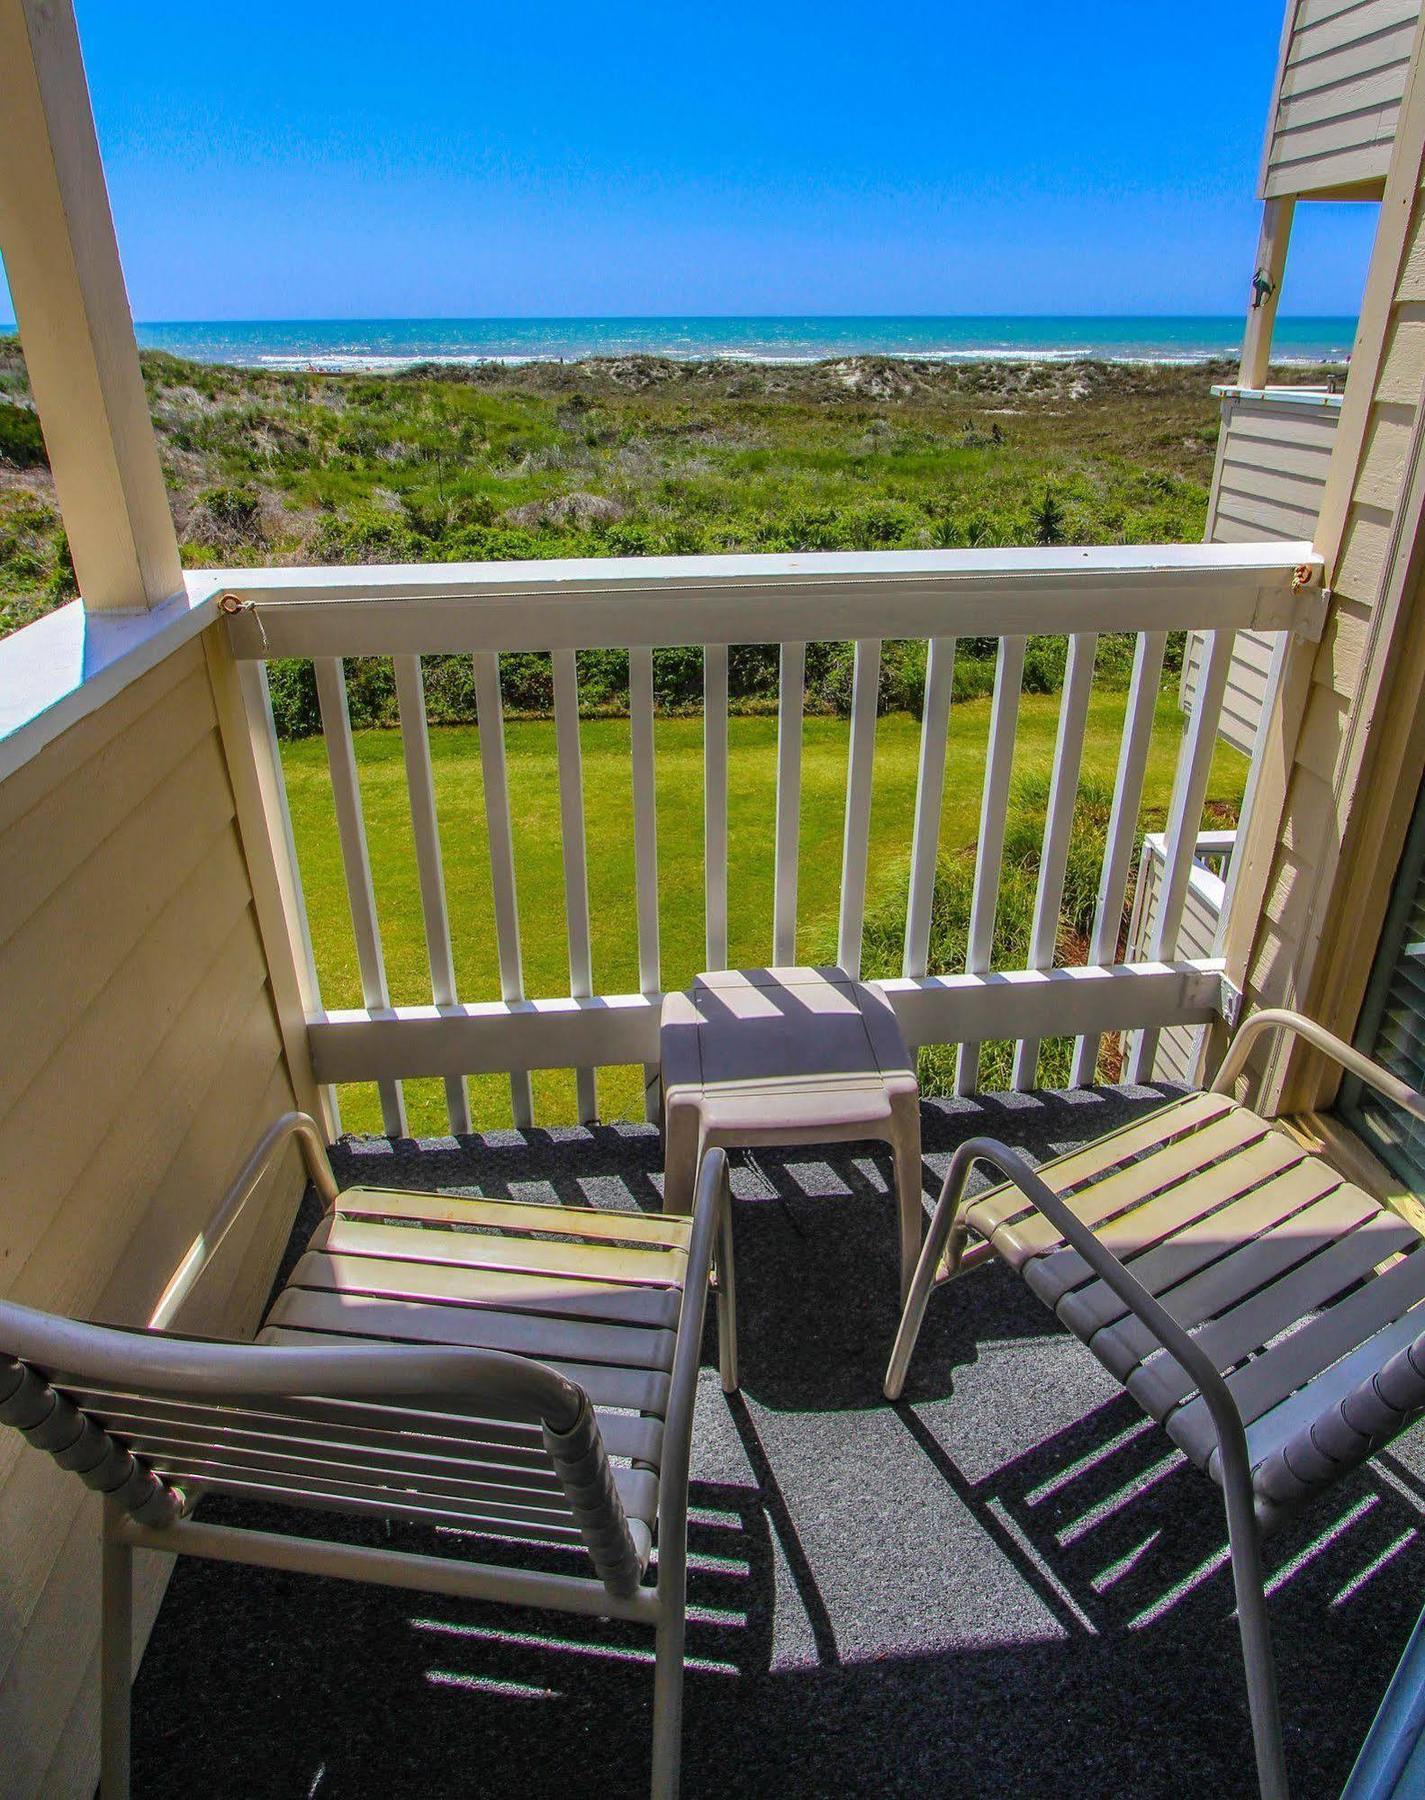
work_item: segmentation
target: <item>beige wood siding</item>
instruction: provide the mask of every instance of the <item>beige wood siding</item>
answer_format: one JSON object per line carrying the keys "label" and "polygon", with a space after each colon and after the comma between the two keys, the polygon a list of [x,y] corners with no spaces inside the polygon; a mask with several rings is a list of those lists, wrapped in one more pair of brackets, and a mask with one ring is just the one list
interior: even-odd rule
{"label": "beige wood siding", "polygon": [[1286,39],[1277,90],[1274,96],[1261,188],[1263,198],[1320,195],[1346,190],[1357,198],[1380,193],[1388,170],[1420,7],[1418,0],[1297,0]]}
{"label": "beige wood siding", "polygon": [[[1277,540],[1312,540],[1315,532],[1340,415],[1339,402],[1318,397],[1309,400],[1229,392],[1223,395],[1221,429],[1205,540],[1212,542],[1255,542]],[[1223,705],[1220,735],[1247,756],[1252,753],[1264,706],[1273,644],[1268,634],[1245,631],[1238,634]],[[1188,712],[1203,653],[1201,633],[1188,634],[1179,699]]]}
{"label": "beige wood siding", "polygon": [[[1274,840],[1251,846],[1264,877],[1259,918],[1242,920],[1245,988],[1252,1004],[1295,1004],[1348,1037],[1352,1032],[1420,770],[1411,741],[1421,733],[1415,665],[1419,660],[1418,580],[1411,576],[1411,546],[1419,526],[1418,469],[1422,400],[1425,396],[1425,220],[1420,195],[1422,141],[1418,76],[1413,76],[1363,311],[1362,330],[1320,527],[1325,544],[1338,543],[1326,627],[1319,645],[1303,648],[1300,681],[1293,676],[1294,719]],[[1318,1103],[1320,1071],[1305,1058],[1269,1069],[1266,1101],[1292,1109]]]}
{"label": "beige wood siding", "polygon": [[[293,1103],[201,644],[193,642],[90,716],[0,786],[0,1294],[29,1305],[117,1322],[141,1322],[266,1121]],[[90,1794],[97,1771],[98,1500],[12,1432],[0,1432],[0,1740],[7,1748],[0,1790],[16,1795]],[[185,1328],[240,1335],[252,1327],[289,1227],[302,1180],[291,1158],[261,1192],[183,1318]],[[138,1629],[146,1635],[169,1564],[160,1557],[142,1559]]]}

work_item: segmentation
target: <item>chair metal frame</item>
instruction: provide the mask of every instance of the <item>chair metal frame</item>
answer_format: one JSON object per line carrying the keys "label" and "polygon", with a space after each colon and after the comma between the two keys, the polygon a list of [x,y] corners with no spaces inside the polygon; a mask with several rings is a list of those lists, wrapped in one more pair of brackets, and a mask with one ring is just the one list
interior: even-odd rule
{"label": "chair metal frame", "polygon": [[[1288,1792],[1275,1668],[1266,1601],[1260,1533],[1244,1423],[1224,1377],[1179,1323],[1018,1153],[1000,1140],[985,1136],[969,1139],[953,1153],[911,1285],[883,1385],[888,1400],[900,1399],[931,1291],[987,1259],[989,1242],[967,1247],[965,1227],[957,1221],[971,1170],[981,1163],[1020,1191],[1190,1376],[1207,1406],[1216,1434],[1258,1781],[1264,1800],[1285,1800]],[[1235,1034],[1209,1091],[1230,1095],[1256,1040],[1269,1031],[1293,1033],[1424,1123],[1425,1097],[1316,1023],[1287,1009],[1264,1009],[1247,1018]]]}
{"label": "chair metal frame", "polygon": [[[175,1338],[164,1333],[281,1149],[295,1136],[313,1181],[329,1209],[339,1192],[316,1125],[296,1112],[274,1122],[166,1286],[147,1330],[100,1327],[0,1302],[0,1391],[8,1371],[50,1404],[44,1373],[56,1372],[61,1404],[89,1447],[104,1435],[62,1396],[65,1384],[123,1382],[152,1397],[216,1406],[255,1400],[413,1400],[427,1406],[496,1407],[502,1417],[537,1423],[598,1573],[595,1577],[550,1573],[204,1522],[189,1517],[199,1495],[170,1488],[171,1523],[144,1523],[134,1516],[132,1487],[105,1495],[102,1535],[101,1708],[101,1790],[106,1800],[127,1800],[129,1789],[134,1549],[150,1550],[639,1623],[655,1630],[652,1794],[662,1800],[678,1792],[686,1605],[687,1512],[691,1432],[707,1296],[715,1288],[723,1390],[737,1387],[735,1299],[727,1158],[712,1148],[700,1167],[670,1376],[657,1504],[656,1577],[651,1585],[616,1552],[628,1546],[628,1532],[593,1411],[583,1388],[533,1357],[482,1349],[393,1345],[276,1346]],[[52,1410],[42,1429],[29,1428],[33,1440],[64,1458]],[[118,1432],[110,1455],[127,1456]],[[599,1554],[614,1543],[614,1559]]]}

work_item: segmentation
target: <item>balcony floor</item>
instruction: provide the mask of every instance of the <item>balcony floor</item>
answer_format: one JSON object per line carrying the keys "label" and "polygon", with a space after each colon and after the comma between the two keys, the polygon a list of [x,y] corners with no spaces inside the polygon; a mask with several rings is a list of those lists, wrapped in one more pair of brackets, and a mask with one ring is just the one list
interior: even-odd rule
{"label": "balcony floor", "polygon": [[[934,1298],[904,1405],[885,1405],[878,1387],[896,1322],[894,1224],[878,1147],[745,1158],[735,1177],[743,1393],[723,1397],[707,1350],[695,1435],[684,1793],[1087,1794],[1254,1791],[1220,1499],[1014,1277],[994,1266]],[[645,1631],[184,1560],[169,1589],[135,1688],[135,1791],[144,1795],[588,1794],[645,1789],[651,1697],[651,1635]],[[1338,1793],[1418,1610],[1425,1583],[1425,1439],[1417,1431],[1271,1541],[1272,1605],[1294,1792]],[[615,1127],[341,1148],[338,1177],[624,1208],[659,1204],[660,1140],[649,1127]],[[1137,1089],[925,1103],[927,1180],[961,1138],[986,1129],[1042,1158],[1116,1126],[1158,1101],[1160,1091]],[[356,1540],[382,1528],[337,1523]]]}

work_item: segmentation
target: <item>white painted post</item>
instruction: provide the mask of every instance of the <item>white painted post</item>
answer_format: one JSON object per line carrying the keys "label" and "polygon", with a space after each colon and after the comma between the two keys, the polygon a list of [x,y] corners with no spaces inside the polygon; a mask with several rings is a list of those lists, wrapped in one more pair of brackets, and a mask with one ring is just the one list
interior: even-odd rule
{"label": "white painted post", "polygon": [[[502,1000],[509,1003],[524,999],[522,966],[498,656],[494,651],[479,651],[473,657],[478,728]],[[513,1071],[510,1077],[512,1113],[516,1128],[527,1131],[533,1124],[532,1088],[528,1071]]]}
{"label": "white painted post", "polygon": [[725,969],[728,958],[727,874],[728,836],[728,646],[716,643],[704,649],[704,705],[706,965],[709,970]]}
{"label": "white painted post", "polygon": [[929,641],[903,958],[903,977],[923,977],[927,972],[934,889],[937,865],[956,642],[954,637],[938,637]]}
{"label": "white painted post", "polygon": [[[1163,880],[1148,946],[1148,959],[1155,962],[1174,958],[1210,773],[1235,637],[1234,630],[1216,630],[1207,635],[1193,709],[1182,744],[1170,806]],[[1148,1028],[1136,1038],[1130,1060],[1130,1082],[1151,1081],[1159,1036],[1157,1028]]]}
{"label": "white painted post", "polygon": [[[1053,966],[1057,942],[1074,810],[1077,794],[1097,646],[1096,633],[1076,633],[1070,638],[1037,888],[1028,964],[1029,969],[1040,972]],[[1026,1037],[1017,1044],[1011,1081],[1016,1091],[1025,1091],[1037,1084],[1040,1040]]]}
{"label": "white painted post", "polygon": [[854,652],[852,707],[849,745],[838,941],[838,963],[851,977],[859,977],[861,968],[876,727],[881,659],[881,639],[857,639]]}
{"label": "white painted post", "polygon": [[1265,201],[1254,274],[1269,284],[1269,289],[1248,312],[1239,373],[1239,386],[1255,389],[1263,387],[1268,377],[1273,329],[1279,305],[1295,202],[1292,198],[1278,198]]}
{"label": "white painted post", "polygon": [[[433,1001],[438,1008],[456,1005],[457,996],[421,664],[419,656],[396,656],[393,663],[403,747]],[[469,1133],[471,1129],[467,1084],[463,1075],[445,1077],[448,1119],[453,1134]]]}
{"label": "white painted post", "polygon": [[[979,835],[967,948],[966,974],[979,975],[988,971],[991,961],[1012,770],[1027,641],[1023,635],[1000,638],[985,769]],[[978,1089],[981,1042],[962,1042],[957,1055],[956,1094],[967,1097]]]}
{"label": "white painted post", "polygon": [[[1100,968],[1115,962],[1166,645],[1165,632],[1143,632],[1138,636],[1123,727],[1113,796],[1087,965]],[[1094,1083],[1101,1039],[1097,1033],[1077,1039],[1070,1084],[1079,1088]]]}
{"label": "white painted post", "polygon": [[236,811],[237,823],[268,967],[268,974],[297,1105],[317,1119],[329,1143],[342,1132],[335,1089],[315,1082],[307,1024],[323,1010],[264,663],[237,661],[230,655],[225,638],[212,630],[204,633],[203,644]]}
{"label": "white painted post", "polygon": [[[588,998],[593,995],[593,983],[576,653],[572,650],[558,650],[552,657],[568,948],[571,998]],[[577,1119],[587,1125],[597,1118],[596,1075],[592,1065],[576,1068]]]}
{"label": "white painted post", "polygon": [[[631,761],[640,993],[647,998],[658,994],[661,982],[657,863],[657,832],[652,649],[636,645],[629,652],[629,694]],[[657,1063],[644,1063],[645,1117],[652,1124],[661,1120],[660,1070]]]}
{"label": "white painted post", "polygon": [[184,588],[179,554],[138,358],[72,7],[67,0],[0,0],[0,242],[33,391],[84,605],[95,611],[145,611],[174,597]]}
{"label": "white painted post", "polygon": [[799,858],[799,840],[806,643],[794,641],[780,646],[775,837],[773,963],[780,966],[795,965]]}

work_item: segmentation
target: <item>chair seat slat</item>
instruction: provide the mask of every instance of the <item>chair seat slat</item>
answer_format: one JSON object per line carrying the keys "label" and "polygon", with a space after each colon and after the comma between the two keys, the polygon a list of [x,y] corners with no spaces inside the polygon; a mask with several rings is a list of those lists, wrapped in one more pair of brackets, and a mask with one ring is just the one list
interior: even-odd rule
{"label": "chair seat slat", "polygon": [[643,1243],[686,1249],[692,1226],[690,1217],[547,1205],[536,1203],[356,1186],[341,1193],[334,1210],[344,1217],[386,1218],[438,1225],[484,1226],[517,1234],[541,1232],[619,1243]]}
{"label": "chair seat slat", "polygon": [[[1039,1172],[1056,1192],[1065,1192],[1203,1126],[1231,1111],[1231,1103],[1219,1095],[1190,1094],[1157,1110],[1138,1121],[1045,1165]],[[1016,1186],[1006,1183],[992,1188],[969,1206],[966,1216],[978,1215],[975,1229],[986,1237],[997,1225],[1030,1214],[1033,1209]]]}
{"label": "chair seat slat", "polygon": [[[1195,1334],[1199,1346],[1224,1371],[1264,1346],[1271,1346],[1240,1372],[1259,1371],[1254,1386],[1260,1398],[1249,1418],[1308,1380],[1358,1338],[1360,1325],[1372,1332],[1425,1293],[1425,1256],[1411,1257],[1332,1305],[1328,1304],[1390,1256],[1420,1241],[1417,1233],[1394,1216],[1385,1212],[1203,1325]],[[1157,1351],[1128,1378],[1128,1388],[1155,1417],[1165,1418],[1169,1409],[1195,1392],[1195,1385],[1166,1351]],[[1337,1312],[1348,1308],[1358,1326],[1346,1344],[1331,1352],[1331,1322]],[[1318,1308],[1326,1309],[1278,1343],[1272,1341]],[[1273,1392],[1272,1377],[1264,1374],[1267,1363],[1275,1366],[1275,1378],[1289,1384]],[[1244,1396],[1234,1388],[1240,1408]]]}
{"label": "chair seat slat", "polygon": [[666,1287],[680,1286],[687,1261],[683,1250],[615,1246],[589,1241],[572,1242],[480,1232],[460,1232],[371,1222],[337,1217],[325,1219],[313,1234],[308,1247],[355,1256],[370,1255],[458,1265],[472,1269],[483,1268]]}
{"label": "chair seat slat", "polygon": [[1371,1280],[1263,1355],[1250,1361],[1227,1378],[1246,1424],[1327,1370],[1361,1341],[1410,1313],[1417,1333],[1425,1330],[1425,1313],[1417,1310],[1425,1288],[1425,1255],[1412,1255]]}
{"label": "chair seat slat", "polygon": [[546,1319],[494,1310],[387,1300],[354,1294],[341,1295],[288,1289],[279,1298],[268,1316],[274,1325],[305,1327],[363,1340],[415,1342],[500,1350],[547,1359],[665,1371],[671,1369],[675,1334],[636,1327]]}
{"label": "chair seat slat", "polygon": [[[1099,1235],[1107,1247],[1127,1262],[1136,1278],[1156,1296],[1162,1297],[1233,1251],[1233,1246],[1245,1244],[1290,1220],[1292,1230],[1314,1231],[1329,1220],[1335,1233],[1353,1228],[1371,1214],[1375,1204],[1344,1184],[1325,1163],[1306,1161],[1293,1164],[1223,1208],[1206,1212],[1194,1204],[1192,1188],[1181,1189],[1109,1226]],[[1090,1280],[1070,1292],[1061,1278],[1057,1311],[1062,1322],[1086,1341],[1096,1331],[1126,1316],[1122,1301],[1103,1281]],[[1072,1256],[1078,1271],[1087,1271],[1082,1259],[1068,1249],[1032,1263],[1025,1276],[1044,1298],[1053,1291],[1052,1271]]]}
{"label": "chair seat slat", "polygon": [[[618,1408],[663,1417],[668,1403],[669,1379],[665,1370],[569,1361],[554,1354],[541,1354],[540,1360],[555,1371],[585,1388],[596,1408]],[[293,1346],[368,1342],[372,1340],[350,1332],[269,1324],[259,1335],[258,1342]]]}
{"label": "chair seat slat", "polygon": [[[1260,1413],[1246,1428],[1249,1461],[1255,1468],[1295,1436],[1330,1413],[1358,1387],[1369,1381],[1399,1352],[1407,1348],[1425,1329],[1425,1306],[1408,1311],[1338,1359],[1306,1385]],[[1175,1417],[1188,1430],[1196,1430],[1194,1408],[1182,1408]],[[1216,1473],[1216,1456],[1209,1456],[1208,1471]]]}
{"label": "chair seat slat", "polygon": [[[1345,1186],[1257,1239],[1250,1238],[1171,1291],[1164,1300],[1175,1319],[1190,1330],[1205,1327],[1202,1342],[1207,1349],[1214,1319],[1239,1321],[1237,1338],[1266,1330],[1266,1341],[1316,1303],[1300,1299],[1303,1292],[1335,1292],[1414,1239],[1369,1196]],[[1095,1350],[1120,1379],[1152,1355],[1157,1343],[1134,1318],[1121,1317],[1092,1341]],[[1269,1307],[1277,1312],[1277,1322],[1272,1325]],[[1383,1243],[1377,1232],[1388,1233]]]}
{"label": "chair seat slat", "polygon": [[[1071,1196],[1067,1204],[1084,1223],[1097,1226],[1143,1205],[1154,1197],[1190,1180],[1208,1205],[1221,1204],[1252,1183],[1259,1162],[1243,1162],[1244,1154],[1266,1140],[1268,1129],[1255,1121],[1250,1128],[1234,1117],[1212,1120],[1187,1138],[1176,1140],[1124,1168],[1114,1170]],[[1000,1225],[992,1234],[996,1252],[1016,1268],[1064,1241],[1057,1229],[1045,1216],[1035,1213]],[[982,1229],[975,1208],[967,1217],[974,1231]],[[1288,1160],[1301,1160],[1302,1152],[1291,1149]],[[1269,1156],[1266,1167],[1282,1166],[1279,1153],[1274,1166]],[[1219,1167],[1203,1168],[1217,1159],[1223,1159]]]}
{"label": "chair seat slat", "polygon": [[307,1251],[294,1268],[289,1287],[486,1307],[515,1311],[665,1328],[675,1327],[681,1303],[681,1291],[663,1287],[645,1287],[513,1271],[477,1269],[465,1264],[428,1263],[368,1256],[333,1255],[323,1251]]}

